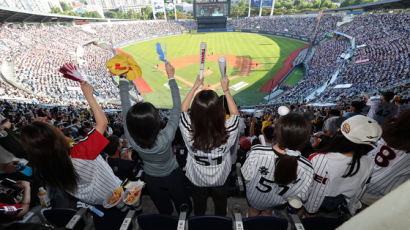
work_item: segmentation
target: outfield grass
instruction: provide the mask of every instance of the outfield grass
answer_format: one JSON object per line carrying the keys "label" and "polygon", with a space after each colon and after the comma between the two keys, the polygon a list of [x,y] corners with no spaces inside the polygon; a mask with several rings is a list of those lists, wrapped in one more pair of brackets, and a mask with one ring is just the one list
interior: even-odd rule
{"label": "outfield grass", "polygon": [[[163,85],[167,83],[167,79],[162,71],[158,71],[155,66],[160,63],[155,50],[155,43],[158,42],[162,43],[166,42],[168,61],[180,57],[199,54],[199,47],[201,42],[207,42],[207,54],[229,54],[249,58],[264,65],[251,72],[249,76],[237,78],[231,81],[230,86],[243,81],[249,84],[247,86],[238,91],[231,91],[238,105],[253,105],[259,103],[266,94],[258,91],[282,66],[282,63],[292,51],[305,46],[305,43],[291,39],[250,33],[203,33],[199,34],[187,34],[162,38],[140,42],[120,49],[133,55],[135,59],[142,69],[144,78],[154,92],[143,94],[143,97],[148,101],[159,107],[164,107],[168,108],[172,106],[171,96],[168,88]],[[180,76],[193,83],[199,71],[199,64],[194,64],[177,70],[176,75]],[[220,76],[218,66],[216,62],[206,62],[206,68],[209,66],[213,73],[212,75],[205,77],[205,85],[213,84],[219,81]],[[178,81],[182,100],[190,89],[188,85]],[[232,76],[238,73],[239,69],[228,67],[228,75]],[[221,86],[216,89],[218,94],[222,94]]]}
{"label": "outfield grass", "polygon": [[304,75],[303,69],[301,68],[296,68],[290,75],[283,84],[285,85],[292,86],[293,86],[302,79],[303,79]]}

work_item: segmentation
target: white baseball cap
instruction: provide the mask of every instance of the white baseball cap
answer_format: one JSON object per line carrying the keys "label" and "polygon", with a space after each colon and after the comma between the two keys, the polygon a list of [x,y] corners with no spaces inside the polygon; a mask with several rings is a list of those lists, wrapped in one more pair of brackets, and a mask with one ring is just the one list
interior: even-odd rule
{"label": "white baseball cap", "polygon": [[354,143],[361,144],[367,144],[376,147],[375,143],[379,140],[382,134],[382,129],[378,123],[374,120],[368,117],[361,115],[356,115],[344,121],[341,126],[341,131],[344,136],[349,140]]}
{"label": "white baseball cap", "polygon": [[284,116],[288,114],[290,111],[288,107],[284,106],[280,106],[278,109],[278,113],[280,116]]}

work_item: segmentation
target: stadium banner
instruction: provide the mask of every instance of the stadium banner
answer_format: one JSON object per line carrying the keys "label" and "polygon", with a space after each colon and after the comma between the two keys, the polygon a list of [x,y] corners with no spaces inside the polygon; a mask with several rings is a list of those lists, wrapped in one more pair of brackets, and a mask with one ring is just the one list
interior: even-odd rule
{"label": "stadium banner", "polygon": [[154,14],[159,13],[165,12],[164,3],[164,1],[162,0],[153,0],[152,2],[153,8],[152,6],[153,12]]}
{"label": "stadium banner", "polygon": [[164,3],[165,9],[167,12],[170,12],[174,11],[174,7],[175,7],[173,0],[164,0],[165,4]]}
{"label": "stadium banner", "polygon": [[351,88],[353,84],[339,84],[333,87],[336,89],[342,89]]}
{"label": "stadium banner", "polygon": [[271,8],[272,6],[272,4],[274,0],[256,0],[251,0],[251,8],[260,8],[260,5],[261,1],[262,1],[262,8]]}
{"label": "stadium banner", "polygon": [[356,60],[355,63],[365,63],[369,61],[369,59],[363,59],[359,60]]}
{"label": "stadium banner", "polygon": [[350,36],[341,32],[335,31],[334,30],[334,34],[342,36],[348,38],[350,41],[353,37]]}

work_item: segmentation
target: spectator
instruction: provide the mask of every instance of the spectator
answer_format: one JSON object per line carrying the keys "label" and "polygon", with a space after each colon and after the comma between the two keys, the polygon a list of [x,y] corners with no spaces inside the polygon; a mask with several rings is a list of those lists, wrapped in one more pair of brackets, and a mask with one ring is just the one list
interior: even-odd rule
{"label": "spectator", "polygon": [[[30,203],[31,199],[31,192],[30,183],[27,181],[18,181],[10,187],[8,187],[2,184],[0,186],[1,190],[0,197],[0,208],[4,209],[5,207],[8,211],[0,213],[0,225],[11,221],[17,218],[25,215],[29,210]],[[17,195],[21,195],[13,189],[21,189],[23,194],[21,200],[17,197],[11,197],[12,194]],[[14,190],[14,192],[10,192],[10,190]]]}
{"label": "spectator", "polygon": [[137,163],[132,160],[131,155],[131,149],[126,149],[122,154],[122,142],[117,136],[113,135],[106,138],[109,142],[109,143],[102,152],[108,154],[107,161],[116,176],[122,180],[128,179],[134,179],[136,175],[137,171]]}
{"label": "spectator", "polygon": [[44,118],[40,121],[36,121],[29,125],[23,127],[21,136],[23,147],[28,154],[28,158],[34,169],[34,174],[38,180],[53,188],[67,192],[83,202],[90,204],[98,204],[102,205],[107,196],[112,192],[118,188],[121,182],[114,174],[109,166],[100,155],[101,152],[108,143],[108,140],[102,136],[107,126],[107,118],[93,96],[93,87],[84,81],[81,85],[81,89],[91,108],[95,117],[96,123],[95,127],[88,134],[88,135],[70,149],[69,144],[67,139],[60,130],[48,123],[44,122]]}
{"label": "spectator", "polygon": [[410,142],[409,144],[410,136],[408,129],[410,126],[410,108],[397,117],[385,122],[383,129],[382,139],[377,142],[377,147],[367,154],[374,161],[373,165],[374,169],[369,183],[365,191],[362,201],[365,205],[370,205],[405,182],[410,178]]}
{"label": "spectator", "polygon": [[346,119],[347,119],[354,116],[359,115],[364,114],[362,114],[362,110],[365,106],[365,104],[361,101],[352,101],[349,112],[343,114],[343,118]]}
{"label": "spectator", "polygon": [[328,112],[328,114],[329,118],[324,122],[323,128],[323,132],[328,136],[332,136],[336,134],[342,122],[342,118],[340,116],[340,111],[335,109],[333,109]]}
{"label": "spectator", "polygon": [[363,93],[366,99],[367,100],[366,105],[370,106],[370,109],[367,115],[369,117],[374,119],[381,125],[383,125],[385,121],[391,118],[397,114],[398,109],[396,105],[392,103],[391,102],[394,96],[394,92],[383,92],[380,100],[375,99],[371,99],[367,94]]}
{"label": "spectator", "polygon": [[192,103],[190,116],[188,113],[188,109],[195,92],[204,81],[198,77],[194,85],[187,95],[182,104],[182,117],[179,126],[186,146],[188,150],[188,155],[186,167],[186,175],[193,185],[193,189],[194,215],[204,215],[206,210],[208,194],[210,194],[214,202],[215,208],[215,215],[225,216],[227,211],[227,179],[231,169],[232,162],[230,150],[237,140],[238,136],[239,113],[235,103],[229,91],[229,78],[221,79],[221,84],[229,110],[230,118],[226,119],[223,102],[213,90],[201,90],[195,97]]}
{"label": "spectator", "polygon": [[366,154],[373,148],[375,143],[381,136],[382,130],[375,120],[361,115],[357,115],[344,121],[341,126],[341,132],[335,135],[324,148],[320,149],[317,154],[310,156],[309,159],[312,163],[314,170],[314,181],[309,196],[305,205],[306,210],[309,214],[313,214],[321,210],[327,212],[335,211],[341,205],[346,201],[347,207],[351,215],[355,214],[357,209],[361,208],[359,200],[373,169],[371,159]]}
{"label": "spectator", "polygon": [[173,107],[170,113],[170,117],[164,129],[160,130],[161,123],[158,110],[149,102],[139,102],[131,106],[129,98],[128,87],[129,82],[125,79],[120,79],[120,86],[122,113],[124,124],[124,131],[129,143],[138,153],[144,164],[145,180],[148,192],[156,207],[161,214],[172,214],[173,210],[172,201],[177,209],[183,204],[191,205],[185,188],[185,184],[183,172],[178,166],[172,147],[172,143],[177,129],[180,116],[181,106],[181,102],[178,87],[174,78],[175,69],[172,65],[168,64],[166,68],[173,101]]}
{"label": "spectator", "polygon": [[312,166],[308,160],[301,156],[301,151],[309,140],[311,133],[311,124],[301,116],[295,113],[290,113],[280,118],[275,125],[275,144],[273,147],[269,146],[256,145],[251,149],[245,162],[241,170],[246,184],[246,196],[250,206],[248,212],[248,216],[272,216],[272,209],[277,208],[287,203],[288,199],[297,197],[303,201],[306,201],[311,183],[313,178],[313,171]]}

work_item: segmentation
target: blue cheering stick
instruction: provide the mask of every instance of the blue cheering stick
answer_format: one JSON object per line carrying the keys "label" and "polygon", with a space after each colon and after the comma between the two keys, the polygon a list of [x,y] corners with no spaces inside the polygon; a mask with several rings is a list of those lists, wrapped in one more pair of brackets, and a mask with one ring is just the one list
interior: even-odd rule
{"label": "blue cheering stick", "polygon": [[[159,56],[159,60],[163,61],[165,64],[166,65],[169,63],[167,62],[165,54],[162,48],[160,43],[158,41],[156,44],[156,51]],[[165,49],[165,44],[164,47]]]}

